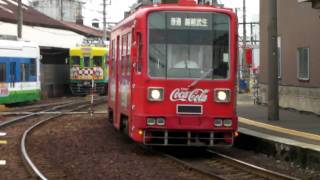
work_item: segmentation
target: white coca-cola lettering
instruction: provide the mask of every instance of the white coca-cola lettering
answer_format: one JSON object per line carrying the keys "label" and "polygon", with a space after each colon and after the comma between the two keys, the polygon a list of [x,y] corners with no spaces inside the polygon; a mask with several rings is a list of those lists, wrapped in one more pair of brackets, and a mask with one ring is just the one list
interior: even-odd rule
{"label": "white coca-cola lettering", "polygon": [[188,90],[190,89],[182,88],[177,88],[172,91],[170,96],[170,100],[175,102],[176,101],[180,101],[187,102],[185,101],[197,103],[206,102],[208,97],[208,95],[207,95],[209,91],[208,89],[195,89],[191,91]]}

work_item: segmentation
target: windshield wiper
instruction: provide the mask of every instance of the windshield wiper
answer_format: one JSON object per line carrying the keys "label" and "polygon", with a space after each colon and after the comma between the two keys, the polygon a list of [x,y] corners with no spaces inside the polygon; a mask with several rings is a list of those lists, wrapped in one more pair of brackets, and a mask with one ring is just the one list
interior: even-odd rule
{"label": "windshield wiper", "polygon": [[210,69],[202,75],[202,76],[195,80],[189,85],[188,84],[188,88],[190,88],[194,86],[200,81],[202,80],[210,74],[213,70],[213,68]]}

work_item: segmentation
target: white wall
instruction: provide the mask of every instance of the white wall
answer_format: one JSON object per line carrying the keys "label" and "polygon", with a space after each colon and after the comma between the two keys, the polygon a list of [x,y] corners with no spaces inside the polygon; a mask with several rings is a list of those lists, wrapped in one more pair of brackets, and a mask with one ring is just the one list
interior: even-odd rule
{"label": "white wall", "polygon": [[[35,0],[34,2],[30,4],[32,6],[39,11],[54,19],[61,20],[61,3],[60,5],[61,0]],[[76,22],[76,18],[81,15],[81,3],[73,0],[63,0],[62,6],[63,6],[62,12],[64,21],[72,22]]]}
{"label": "white wall", "polygon": [[[86,38],[84,36],[68,30],[57,29],[53,28],[47,28],[34,26],[30,26],[24,25],[23,27],[22,38],[23,40],[30,41],[37,43],[39,46],[46,47],[68,48],[70,48],[80,44],[82,44],[82,40]],[[0,30],[1,28],[0,34],[5,35],[12,35],[16,36],[17,34],[17,25],[15,24],[3,22],[0,21]]]}

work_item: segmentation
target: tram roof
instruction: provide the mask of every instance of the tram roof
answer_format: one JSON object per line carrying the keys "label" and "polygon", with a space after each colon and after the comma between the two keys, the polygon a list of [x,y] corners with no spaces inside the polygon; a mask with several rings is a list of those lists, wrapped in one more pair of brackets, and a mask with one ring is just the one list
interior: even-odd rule
{"label": "tram roof", "polygon": [[183,3],[177,3],[161,4],[157,4],[141,6],[138,6],[136,10],[134,11],[132,11],[132,13],[122,20],[115,26],[113,27],[112,31],[118,28],[132,20],[141,14],[145,14],[147,12],[151,10],[159,11],[168,10],[174,10],[172,9],[179,10],[196,10],[193,8],[197,7],[199,11],[212,11],[213,8],[215,8],[217,12],[232,12],[234,11],[230,8],[227,8],[218,6],[206,5],[190,3],[186,3],[182,2]]}

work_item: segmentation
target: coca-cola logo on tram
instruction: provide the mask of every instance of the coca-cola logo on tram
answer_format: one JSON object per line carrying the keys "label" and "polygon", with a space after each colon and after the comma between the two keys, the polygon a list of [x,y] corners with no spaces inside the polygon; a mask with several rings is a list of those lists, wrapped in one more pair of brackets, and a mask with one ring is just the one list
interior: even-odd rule
{"label": "coca-cola logo on tram", "polygon": [[190,90],[187,88],[177,88],[172,91],[170,96],[170,100],[174,102],[179,101],[187,102],[202,103],[207,101],[208,97],[208,95],[207,95],[209,91],[208,89],[196,89]]}

